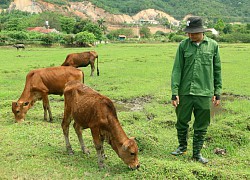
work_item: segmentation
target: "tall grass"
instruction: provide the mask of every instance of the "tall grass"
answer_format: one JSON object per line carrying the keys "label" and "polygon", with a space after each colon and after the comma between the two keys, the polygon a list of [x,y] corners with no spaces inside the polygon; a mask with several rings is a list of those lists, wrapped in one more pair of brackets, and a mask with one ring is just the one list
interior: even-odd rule
{"label": "tall grass", "polygon": [[[173,43],[169,44],[108,44],[86,49],[80,48],[36,48],[28,47],[24,50],[17,50],[11,47],[0,47],[1,58],[0,75],[0,163],[0,179],[250,179],[249,167],[250,163],[249,139],[250,135],[249,113],[250,105],[250,89],[248,68],[250,64],[249,58],[250,44],[220,44],[223,73],[223,88],[222,103],[220,107],[213,110],[213,117],[202,154],[211,161],[206,165],[191,161],[192,149],[192,138],[189,138],[188,155],[180,157],[173,157],[169,153],[177,147],[176,131],[174,126],[175,122],[175,114],[170,102],[170,76],[176,49],[178,44]],[[105,170],[98,171],[97,158],[89,129],[84,130],[83,135],[87,145],[91,152],[89,157],[82,155],[76,135],[71,126],[70,137],[75,154],[71,156],[67,154],[61,127],[61,122],[63,115],[63,97],[50,94],[50,103],[54,119],[53,123],[44,122],[42,104],[39,100],[33,108],[29,110],[24,123],[20,124],[13,123],[14,119],[11,109],[11,102],[18,99],[24,87],[26,74],[33,69],[61,65],[68,53],[94,50],[99,53],[99,62],[100,76],[90,77],[90,67],[82,68],[85,74],[85,83],[113,100],[117,108],[120,122],[127,135],[136,137],[139,147],[139,157],[141,164],[140,170],[130,171],[114,152],[109,145],[105,144],[105,150],[108,157]],[[215,148],[226,149],[226,155],[218,155],[213,152]]]}

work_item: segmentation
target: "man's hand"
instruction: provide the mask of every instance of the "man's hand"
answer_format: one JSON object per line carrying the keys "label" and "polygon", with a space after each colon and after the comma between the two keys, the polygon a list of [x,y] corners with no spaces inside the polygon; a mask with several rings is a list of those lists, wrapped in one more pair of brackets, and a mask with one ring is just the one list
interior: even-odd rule
{"label": "man's hand", "polygon": [[214,96],[213,95],[212,100],[214,106],[218,106],[220,104],[220,100],[216,100],[216,96]]}
{"label": "man's hand", "polygon": [[177,95],[175,100],[172,100],[172,105],[175,107],[177,107],[179,103],[179,95],[178,97]]}

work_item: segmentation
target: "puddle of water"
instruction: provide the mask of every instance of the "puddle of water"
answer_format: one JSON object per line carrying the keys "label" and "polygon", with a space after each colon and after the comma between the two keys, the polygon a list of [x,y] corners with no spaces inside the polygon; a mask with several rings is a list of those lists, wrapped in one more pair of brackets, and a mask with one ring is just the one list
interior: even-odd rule
{"label": "puddle of water", "polygon": [[221,105],[220,105],[216,107],[212,105],[210,115],[211,113],[211,117],[213,117],[217,115],[221,114],[227,110],[223,109]]}
{"label": "puddle of water", "polygon": [[130,109],[133,107],[128,107],[127,105],[123,103],[123,104],[119,102],[114,102],[114,106],[115,106],[117,111],[127,111],[125,112],[130,111]]}
{"label": "puddle of water", "polygon": [[143,109],[143,105],[132,103],[125,103],[118,101],[116,102],[114,102],[114,106],[116,107],[117,111],[121,112],[122,111],[128,112],[129,111],[139,111]]}
{"label": "puddle of water", "polygon": [[[221,99],[222,103],[224,101],[228,101],[232,102],[236,100],[240,100],[245,99],[250,100],[250,98],[248,96],[244,96],[232,94],[223,93],[225,94],[222,94]],[[215,117],[213,116],[221,114],[227,111],[226,109],[225,109],[220,105],[216,107],[215,108],[212,104],[211,111],[211,117]]]}

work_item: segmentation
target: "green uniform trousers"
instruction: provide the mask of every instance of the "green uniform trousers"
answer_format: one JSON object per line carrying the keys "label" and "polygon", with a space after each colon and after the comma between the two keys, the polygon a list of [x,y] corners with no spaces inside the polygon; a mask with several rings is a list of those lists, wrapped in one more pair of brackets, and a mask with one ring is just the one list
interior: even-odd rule
{"label": "green uniform trousers", "polygon": [[211,101],[211,97],[205,96],[185,95],[183,96],[179,96],[179,104],[176,109],[177,120],[176,127],[177,130],[187,130],[189,127],[189,123],[191,120],[192,113],[194,114],[194,118],[195,118],[193,125],[193,129],[196,131],[206,131],[210,123],[210,115]]}

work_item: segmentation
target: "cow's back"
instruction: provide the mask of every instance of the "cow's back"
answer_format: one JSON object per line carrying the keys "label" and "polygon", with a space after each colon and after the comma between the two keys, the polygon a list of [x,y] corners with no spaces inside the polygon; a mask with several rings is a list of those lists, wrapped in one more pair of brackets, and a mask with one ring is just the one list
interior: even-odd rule
{"label": "cow's back", "polygon": [[80,70],[70,66],[60,66],[56,67],[52,67],[39,69],[31,71],[33,74],[32,78],[30,83],[31,83],[32,88],[35,89],[39,87],[40,90],[43,90],[48,92],[48,94],[55,94],[62,95],[66,83],[73,80],[77,80],[83,82],[83,72]]}
{"label": "cow's back", "polygon": [[69,54],[66,58],[65,62],[61,65],[64,66],[72,66],[77,68],[78,67],[85,67],[89,65],[89,62],[91,54],[90,52],[83,52],[81,53],[75,53]]}
{"label": "cow's back", "polygon": [[104,127],[108,124],[108,116],[117,119],[117,116],[115,108],[111,100],[105,96],[102,95],[90,88],[81,83],[77,82],[70,82],[66,84],[66,86],[64,94],[65,98],[65,103],[70,109],[71,114],[74,119],[81,127],[85,128],[89,128],[102,125],[104,129]]}

